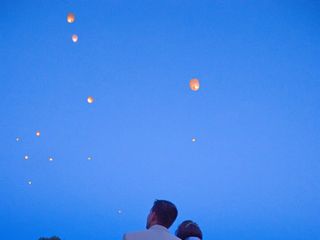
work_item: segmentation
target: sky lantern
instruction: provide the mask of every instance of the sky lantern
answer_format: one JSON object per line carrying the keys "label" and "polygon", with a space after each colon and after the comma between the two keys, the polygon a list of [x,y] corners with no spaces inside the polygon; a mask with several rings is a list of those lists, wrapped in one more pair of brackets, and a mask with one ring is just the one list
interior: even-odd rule
{"label": "sky lantern", "polygon": [[91,96],[90,95],[87,99],[87,101],[90,105],[91,104],[94,102],[94,98]]}
{"label": "sky lantern", "polygon": [[39,137],[40,137],[41,133],[40,131],[36,131],[36,136]]}
{"label": "sky lantern", "polygon": [[198,79],[194,78],[190,80],[189,85],[191,90],[194,91],[198,91],[200,87],[200,84]]}
{"label": "sky lantern", "polygon": [[72,40],[75,44],[78,40],[78,35],[77,34],[73,34],[72,36]]}
{"label": "sky lantern", "polygon": [[75,15],[72,13],[68,13],[67,18],[67,22],[69,23],[73,23],[75,20]]}
{"label": "sky lantern", "polygon": [[29,158],[28,154],[27,156],[26,154],[24,157],[25,160],[28,160]]}
{"label": "sky lantern", "polygon": [[196,142],[196,138],[194,136],[192,139],[192,142]]}
{"label": "sky lantern", "polygon": [[52,161],[54,160],[53,157],[48,157],[50,158],[47,160]]}

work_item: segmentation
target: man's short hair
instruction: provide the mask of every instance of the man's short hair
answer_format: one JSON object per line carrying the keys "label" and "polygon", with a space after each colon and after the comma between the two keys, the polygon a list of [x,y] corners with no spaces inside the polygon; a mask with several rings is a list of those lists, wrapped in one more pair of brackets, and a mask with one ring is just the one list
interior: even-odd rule
{"label": "man's short hair", "polygon": [[197,237],[201,239],[202,239],[202,232],[199,226],[194,222],[190,220],[187,220],[181,223],[176,231],[176,236],[181,239],[183,240],[189,237]]}
{"label": "man's short hair", "polygon": [[173,223],[176,219],[178,214],[178,211],[175,205],[172,203],[168,201],[164,200],[155,200],[154,204],[151,210],[151,211],[155,213],[157,217],[158,224],[163,226],[167,228],[169,228]]}

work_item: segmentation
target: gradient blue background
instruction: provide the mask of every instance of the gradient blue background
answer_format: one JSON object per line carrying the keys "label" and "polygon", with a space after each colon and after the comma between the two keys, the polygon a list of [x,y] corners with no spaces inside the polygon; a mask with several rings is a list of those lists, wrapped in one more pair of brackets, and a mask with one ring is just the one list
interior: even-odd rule
{"label": "gradient blue background", "polygon": [[[175,230],[179,222],[189,218],[198,222],[204,233],[204,239],[296,239],[320,239],[320,30],[320,1],[117,1],[83,1],[53,0],[16,1],[2,0],[0,10],[0,92],[1,96],[0,107],[0,233],[2,239],[37,239],[42,236],[58,235],[63,239],[121,239],[124,232],[144,229],[146,217],[154,199],[168,199],[176,204],[181,213],[171,230]],[[198,92],[192,92],[187,85],[192,77],[199,77],[202,86]],[[66,23],[66,16],[69,11],[76,13],[76,23]],[[79,35],[78,43],[73,43],[70,36],[75,33]],[[85,101],[90,94],[96,101],[90,105]],[[37,129],[43,134],[38,139],[35,135]],[[25,153],[31,157],[27,162],[23,158]],[[22,137],[20,142],[15,142],[15,137]],[[198,142],[192,143],[191,138],[196,137]],[[48,161],[49,156],[55,157],[53,162]],[[87,161],[89,154],[94,160]]]}

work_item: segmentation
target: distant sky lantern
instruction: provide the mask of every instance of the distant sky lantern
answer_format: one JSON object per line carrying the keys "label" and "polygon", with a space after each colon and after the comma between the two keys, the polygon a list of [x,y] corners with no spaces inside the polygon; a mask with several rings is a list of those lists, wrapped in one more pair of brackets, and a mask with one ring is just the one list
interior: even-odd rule
{"label": "distant sky lantern", "polygon": [[28,160],[29,158],[28,154],[27,156],[26,154],[24,157],[25,160]]}
{"label": "distant sky lantern", "polygon": [[196,138],[194,136],[192,139],[192,142],[196,142]]}
{"label": "distant sky lantern", "polygon": [[16,137],[16,141],[19,142],[21,140],[20,137]]}
{"label": "distant sky lantern", "polygon": [[32,181],[30,179],[28,182],[29,185],[32,185]]}
{"label": "distant sky lantern", "polygon": [[78,35],[74,34],[72,36],[72,40],[75,44],[78,40]]}
{"label": "distant sky lantern", "polygon": [[72,13],[68,13],[67,18],[67,22],[69,23],[73,23],[75,20],[75,15]]}
{"label": "distant sky lantern", "polygon": [[49,157],[49,161],[53,161],[53,157]]}
{"label": "distant sky lantern", "polygon": [[87,158],[89,161],[93,159],[91,158],[93,157],[89,156]]}
{"label": "distant sky lantern", "polygon": [[87,99],[87,101],[90,105],[91,104],[94,102],[94,98],[91,96],[90,95]]}
{"label": "distant sky lantern", "polygon": [[191,90],[194,91],[198,91],[200,87],[200,84],[198,79],[194,78],[190,80],[189,85]]}
{"label": "distant sky lantern", "polygon": [[41,133],[40,131],[36,131],[36,136],[39,137],[40,137]]}

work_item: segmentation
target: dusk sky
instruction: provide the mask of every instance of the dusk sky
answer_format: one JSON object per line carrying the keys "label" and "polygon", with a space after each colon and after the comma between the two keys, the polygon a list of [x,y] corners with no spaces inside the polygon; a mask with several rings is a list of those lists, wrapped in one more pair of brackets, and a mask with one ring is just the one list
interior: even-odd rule
{"label": "dusk sky", "polygon": [[[204,240],[307,240],[320,240],[320,1],[256,1],[128,0],[32,0],[26,1],[2,0],[0,4],[0,130],[0,234],[2,239],[11,240],[23,239],[30,240],[57,235],[63,240],[88,239],[92,240],[121,239],[124,233],[144,229],[147,215],[155,199],[166,199],[176,204],[180,214],[170,230],[173,234],[179,223],[187,219],[197,222],[203,232]],[[192,91],[188,86],[192,77],[200,80],[200,90]],[[71,11],[75,16],[75,23],[67,23],[67,16]],[[93,96],[93,104],[87,103],[87,96]],[[77,34],[78,42],[72,42],[72,34]]]}

